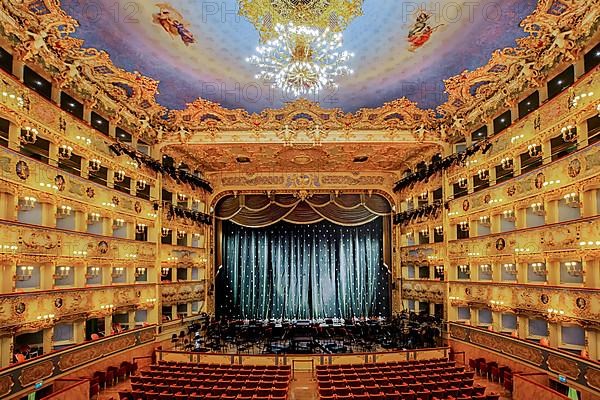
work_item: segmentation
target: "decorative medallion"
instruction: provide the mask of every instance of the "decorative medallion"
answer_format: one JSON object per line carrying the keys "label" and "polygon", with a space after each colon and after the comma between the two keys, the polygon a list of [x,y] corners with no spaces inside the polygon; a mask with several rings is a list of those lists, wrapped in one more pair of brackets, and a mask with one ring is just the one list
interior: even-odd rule
{"label": "decorative medallion", "polygon": [[568,165],[568,173],[569,177],[573,178],[577,176],[581,171],[581,163],[579,159],[575,158],[576,159],[571,160]]}
{"label": "decorative medallion", "polygon": [[21,160],[16,163],[16,168],[15,166],[16,173],[17,175],[20,179],[25,180],[30,176],[30,170],[28,164],[24,161]]}
{"label": "decorative medallion", "polygon": [[54,302],[55,307],[58,309],[60,309],[63,305],[63,299],[61,298],[56,298]]}
{"label": "decorative medallion", "polygon": [[586,299],[582,298],[583,297],[578,297],[576,300],[576,305],[578,309],[582,310],[586,308],[587,304],[587,303]]}
{"label": "decorative medallion", "polygon": [[468,199],[465,199],[462,204],[462,207],[463,211],[468,211],[470,207],[470,203],[469,203]]}
{"label": "decorative medallion", "polygon": [[97,246],[98,253],[104,255],[108,253],[109,247],[108,243],[105,241],[103,240],[99,242]]}
{"label": "decorative medallion", "polygon": [[578,379],[581,371],[580,370],[577,362],[573,360],[568,359],[553,354],[549,354],[547,360],[548,368],[553,371],[559,373],[563,374],[573,379]]}
{"label": "decorative medallion", "polygon": [[0,397],[7,395],[11,392],[13,385],[14,387],[14,382],[11,376],[12,375],[7,374],[1,377],[0,378]]}
{"label": "decorative medallion", "polygon": [[485,195],[483,200],[485,204],[489,204],[489,203],[491,199],[491,195],[489,194],[487,194]]}
{"label": "decorative medallion", "polygon": [[505,249],[506,244],[505,240],[502,238],[498,238],[495,243],[495,247],[497,251],[501,251]]}
{"label": "decorative medallion", "polygon": [[511,197],[516,193],[516,186],[514,185],[510,185],[512,186],[507,187],[507,194],[510,198]]}
{"label": "decorative medallion", "polygon": [[540,189],[543,187],[545,180],[545,175],[541,172],[536,175],[534,183],[535,187],[535,188]]}
{"label": "decorative medallion", "polygon": [[86,190],[86,194],[88,197],[89,198],[93,198],[95,196],[95,192],[93,188],[91,187],[87,187]]}
{"label": "decorative medallion", "polygon": [[465,294],[468,296],[472,295],[471,294],[471,288],[467,287],[466,289],[465,287]]}
{"label": "decorative medallion", "polygon": [[111,200],[114,205],[117,206],[120,204],[120,200],[117,196],[113,196]]}
{"label": "decorative medallion", "polygon": [[61,175],[56,175],[54,179],[55,184],[60,192],[64,191],[66,186],[66,182],[65,178]]}
{"label": "decorative medallion", "polygon": [[24,302],[20,302],[15,305],[15,313],[19,315],[24,313],[26,309],[26,305]]}
{"label": "decorative medallion", "polygon": [[136,201],[134,205],[134,209],[137,214],[140,214],[142,211],[142,207],[140,202],[138,201]]}
{"label": "decorative medallion", "polygon": [[541,293],[540,300],[542,304],[548,304],[549,300],[549,296],[547,294],[543,293],[542,295]]}

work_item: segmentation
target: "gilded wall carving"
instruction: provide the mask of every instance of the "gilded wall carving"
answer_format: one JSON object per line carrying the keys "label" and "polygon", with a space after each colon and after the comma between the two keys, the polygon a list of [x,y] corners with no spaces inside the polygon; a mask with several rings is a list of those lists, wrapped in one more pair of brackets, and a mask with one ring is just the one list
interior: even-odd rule
{"label": "gilded wall carving", "polygon": [[578,379],[581,372],[576,361],[563,358],[553,354],[549,354],[547,360],[547,364],[549,369],[553,371],[567,376],[573,379]]}
{"label": "gilded wall carving", "polygon": [[544,359],[542,352],[538,350],[512,340],[507,340],[501,337],[493,336],[483,332],[474,330],[470,332],[470,342],[485,347],[494,349],[499,352],[527,361],[536,365],[541,366]]}
{"label": "gilded wall carving", "polygon": [[405,280],[402,286],[402,297],[408,299],[422,300],[437,303],[444,303],[445,284],[441,282],[419,280],[411,281]]}
{"label": "gilded wall carving", "polygon": [[28,367],[23,368],[20,375],[19,380],[22,386],[27,386],[36,382],[40,381],[53,375],[54,370],[54,366],[51,360],[47,360]]}
{"label": "gilded wall carving", "polygon": [[203,281],[202,283],[177,283],[161,285],[160,289],[162,302],[163,305],[186,303],[192,301],[204,300],[205,292],[205,285]]}

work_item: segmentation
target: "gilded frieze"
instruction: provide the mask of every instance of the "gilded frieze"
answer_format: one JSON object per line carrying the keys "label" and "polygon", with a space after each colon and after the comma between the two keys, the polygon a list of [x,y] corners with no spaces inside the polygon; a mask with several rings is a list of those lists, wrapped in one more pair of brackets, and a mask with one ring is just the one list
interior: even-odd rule
{"label": "gilded frieze", "polygon": [[197,283],[181,283],[163,284],[160,288],[162,303],[163,305],[183,303],[193,301],[204,300],[205,292],[205,282]]}
{"label": "gilded frieze", "polygon": [[549,369],[560,374],[565,375],[573,379],[578,379],[581,372],[579,368],[578,363],[573,360],[570,360],[553,354],[549,354],[547,360],[547,364]]}
{"label": "gilded frieze", "polygon": [[0,377],[0,396],[4,396],[10,393],[14,384],[14,382],[11,375],[5,375]]}
{"label": "gilded frieze", "polygon": [[19,379],[21,386],[27,386],[39,381],[40,381],[53,375],[54,370],[54,366],[51,360],[48,360],[41,362],[22,369]]}
{"label": "gilded frieze", "polygon": [[470,332],[470,339],[471,343],[479,345],[520,359],[525,360],[536,365],[541,366],[544,360],[542,352],[529,346],[517,342],[480,331],[475,330]]}
{"label": "gilded frieze", "polygon": [[405,298],[419,300],[426,300],[431,302],[440,303],[444,301],[445,284],[438,281],[414,280],[415,281],[405,280],[402,286],[402,298]]}

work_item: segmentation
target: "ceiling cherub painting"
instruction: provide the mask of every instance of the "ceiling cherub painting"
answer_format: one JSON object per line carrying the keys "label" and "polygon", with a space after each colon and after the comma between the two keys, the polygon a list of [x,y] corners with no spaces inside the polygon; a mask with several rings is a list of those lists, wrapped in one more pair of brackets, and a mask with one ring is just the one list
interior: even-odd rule
{"label": "ceiling cherub painting", "polygon": [[181,13],[168,3],[157,3],[156,5],[159,9],[159,11],[153,14],[153,22],[159,25],[174,38],[179,37],[183,42],[187,46],[196,42],[193,33],[188,28],[189,24],[185,20]]}

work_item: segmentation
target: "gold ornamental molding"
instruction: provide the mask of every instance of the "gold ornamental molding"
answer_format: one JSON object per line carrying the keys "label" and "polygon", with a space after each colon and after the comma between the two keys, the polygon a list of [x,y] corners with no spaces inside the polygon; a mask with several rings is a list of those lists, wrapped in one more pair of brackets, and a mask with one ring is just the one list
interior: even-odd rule
{"label": "gold ornamental molding", "polygon": [[362,8],[363,0],[239,0],[239,14],[249,20],[260,33],[261,40],[265,41],[274,37],[275,33],[274,29],[277,24],[283,25],[291,22],[297,25],[302,25],[339,32],[345,29],[354,18],[362,15]]}
{"label": "gold ornamental molding", "polygon": [[[83,41],[72,36],[79,24],[62,9],[58,0],[28,0],[20,1],[2,0],[2,16],[0,23],[5,45],[9,45],[16,58],[37,65],[37,69],[51,75],[58,86],[81,98],[87,104],[105,111],[109,119],[152,143],[160,142],[163,136],[178,136],[183,139],[197,135],[213,135],[224,130],[241,129],[259,133],[268,129],[268,115],[276,115],[279,111],[273,110],[251,115],[242,110],[228,110],[217,104],[200,99],[192,103],[183,111],[170,111],[156,102],[158,82],[137,72],[130,72],[115,66],[107,53],[99,49],[84,47]],[[364,123],[393,132],[403,129],[415,132],[418,136],[426,132],[435,132],[434,136],[444,139],[454,136],[463,136],[476,124],[485,123],[501,108],[512,107],[523,90],[540,85],[557,64],[574,60],[598,27],[599,1],[575,2],[563,0],[541,0],[533,13],[524,19],[521,25],[528,36],[516,40],[516,46],[495,51],[487,64],[473,71],[466,71],[445,81],[445,90],[448,94],[448,101],[435,110],[421,110],[414,104],[405,99],[400,99],[380,109],[365,109],[353,114],[339,116],[342,128],[350,136],[354,130],[360,130]],[[262,33],[279,20],[296,16],[311,22],[341,29],[355,16],[360,15],[361,1],[323,0],[295,1],[291,0],[251,1],[243,0],[241,8],[242,14],[256,21]],[[206,118],[183,118],[194,114],[206,115]],[[164,125],[162,117],[168,111],[170,120]],[[270,21],[264,16],[267,8],[271,8]],[[375,123],[363,116],[375,114]],[[306,109],[307,113],[320,107],[315,105]],[[435,117],[436,113],[445,116],[440,119]],[[408,105],[406,110],[400,104]]]}

